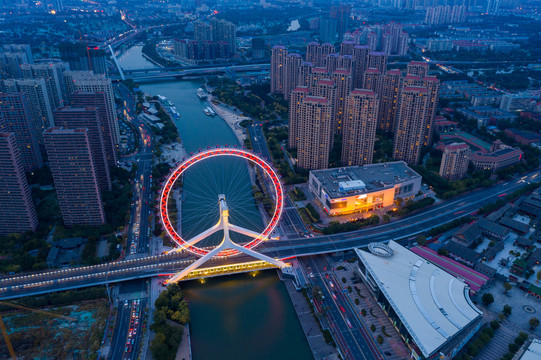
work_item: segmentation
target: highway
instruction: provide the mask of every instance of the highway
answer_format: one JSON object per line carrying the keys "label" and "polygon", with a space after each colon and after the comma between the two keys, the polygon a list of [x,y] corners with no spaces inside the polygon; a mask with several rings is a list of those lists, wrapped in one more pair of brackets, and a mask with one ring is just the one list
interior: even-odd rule
{"label": "highway", "polygon": [[[372,242],[377,242],[406,238],[475,212],[484,205],[492,203],[505,194],[509,194],[532,181],[536,181],[540,172],[536,171],[521,179],[515,179],[460,196],[452,200],[442,202],[414,215],[388,223],[352,232],[326,236],[285,240],[276,240],[264,242],[257,250],[272,257],[286,259],[298,256],[303,256],[348,250],[357,247],[365,246]],[[0,300],[51,292],[110,283],[171,273],[179,271],[195,260],[192,256],[182,252],[172,254],[149,256],[97,265],[0,278]],[[209,266],[248,261],[248,256],[210,260]]]}
{"label": "highway", "polygon": [[[143,73],[135,73],[129,70],[125,72],[126,78],[130,78],[135,81],[152,80],[166,78],[174,78],[186,76],[196,76],[216,73],[219,72],[224,72],[228,70],[232,70],[237,72],[252,71],[267,71],[271,68],[269,64],[249,64],[245,65],[229,65],[225,66],[203,67],[192,68],[175,71],[168,71],[161,68],[149,68],[141,71]],[[120,76],[111,76],[111,79],[115,80],[119,80]]]}

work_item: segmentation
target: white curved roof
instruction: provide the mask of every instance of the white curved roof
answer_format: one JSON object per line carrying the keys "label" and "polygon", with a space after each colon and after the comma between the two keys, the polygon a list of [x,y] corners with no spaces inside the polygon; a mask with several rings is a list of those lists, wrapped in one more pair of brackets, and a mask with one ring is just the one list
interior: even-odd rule
{"label": "white curved roof", "polygon": [[428,357],[483,313],[473,305],[469,297],[469,288],[465,283],[395,242],[391,240],[388,245],[394,251],[394,255],[390,257],[382,257],[374,255],[368,252],[356,249],[357,254],[388,300],[400,318],[424,356]]}

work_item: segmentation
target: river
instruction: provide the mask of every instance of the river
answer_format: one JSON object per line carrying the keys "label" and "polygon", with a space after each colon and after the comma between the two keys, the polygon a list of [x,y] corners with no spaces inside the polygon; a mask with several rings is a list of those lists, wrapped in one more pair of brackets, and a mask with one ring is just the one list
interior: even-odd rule
{"label": "river", "polygon": [[[193,281],[182,284],[191,312],[191,340],[193,360],[242,359],[313,359],[312,355],[285,287],[273,271],[262,272],[207,279],[204,283]],[[255,229],[262,226],[260,218],[251,193],[251,185],[245,164],[230,162],[215,162],[193,175],[185,178],[184,189],[187,197],[183,204],[183,234],[189,237],[211,225],[217,217],[216,192],[224,191],[228,200],[232,200],[232,221],[236,220],[239,225]],[[202,81],[170,81],[141,84],[140,89],[152,95],[162,95],[174,103],[182,117],[176,123],[186,151],[192,152],[212,146],[238,144],[236,137],[226,123],[218,117],[207,117],[202,111],[208,104],[198,99],[195,93]],[[208,190],[211,194],[207,196],[209,204],[201,203],[201,194]],[[232,195],[231,189],[221,187],[223,183],[236,185]],[[230,173],[236,174],[232,179],[227,178]],[[130,64],[142,64],[131,59]]]}

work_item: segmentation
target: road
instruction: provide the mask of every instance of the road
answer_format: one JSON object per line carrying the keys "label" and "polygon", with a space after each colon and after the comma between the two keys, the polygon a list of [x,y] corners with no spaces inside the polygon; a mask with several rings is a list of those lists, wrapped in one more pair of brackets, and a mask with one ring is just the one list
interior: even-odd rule
{"label": "road", "polygon": [[259,154],[264,158],[272,162],[272,160],[265,138],[262,127],[262,125],[258,124],[251,124],[248,128],[248,132],[252,146],[253,151],[257,154]]}
{"label": "road", "polygon": [[332,267],[327,262],[323,256],[319,257],[311,257],[303,261],[304,265],[309,265],[313,275],[309,278],[313,286],[317,286],[321,289],[322,297],[321,306],[326,309],[325,314],[331,327],[337,346],[341,347],[341,352],[346,359],[371,360],[384,359],[376,345],[356,314],[354,309],[344,294],[338,280],[332,271]]}
{"label": "road", "polygon": [[125,360],[132,359],[138,359],[137,354],[142,340],[140,334],[143,334],[142,319],[142,314],[145,308],[147,300],[145,299],[139,299],[135,300],[127,300],[119,303],[113,336],[113,341],[109,355],[109,359],[121,359]]}
{"label": "road", "polygon": [[[366,246],[371,242],[380,242],[392,239],[396,240],[409,237],[475,212],[481,207],[494,202],[505,194],[509,194],[525,185],[530,181],[536,181],[541,171],[536,171],[520,179],[515,179],[460,196],[452,200],[442,202],[414,215],[388,223],[348,233],[317,237],[266,241],[256,251],[276,258],[285,259],[293,257],[328,253]],[[179,271],[193,262],[195,258],[183,252],[172,254],[150,256],[98,265],[6,277],[0,279],[0,300],[63,290],[124,281],[128,279],[144,278]],[[209,266],[247,261],[251,258],[240,256],[239,257],[210,260]]]}

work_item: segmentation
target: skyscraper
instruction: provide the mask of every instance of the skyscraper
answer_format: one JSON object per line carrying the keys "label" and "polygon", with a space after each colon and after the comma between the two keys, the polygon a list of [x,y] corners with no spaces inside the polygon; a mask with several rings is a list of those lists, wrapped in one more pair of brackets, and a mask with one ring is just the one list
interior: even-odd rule
{"label": "skyscraper", "polygon": [[349,22],[351,15],[351,4],[344,4],[336,6],[331,6],[330,13],[330,19],[336,19],[337,23],[338,40],[342,40],[344,33],[348,30],[349,26]]}
{"label": "skyscraper", "polygon": [[298,148],[299,130],[299,121],[304,98],[309,95],[310,91],[308,87],[304,86],[299,86],[292,91],[290,96],[289,107],[289,121],[288,140],[288,144],[289,148]]}
{"label": "skyscraper", "polygon": [[32,112],[32,108],[26,93],[19,93],[0,93],[0,115],[3,119],[4,126],[0,131],[5,132],[15,133],[16,141],[20,151],[23,165],[25,171],[33,171],[43,166],[43,161],[38,140],[37,125]]}
{"label": "skyscraper", "polygon": [[105,215],[94,162],[92,154],[90,137],[88,129],[71,129],[55,127],[45,130],[44,137],[49,161],[65,226],[82,225],[100,225],[105,223]]}
{"label": "skyscraper", "polygon": [[96,107],[87,107],[83,108],[77,107],[63,107],[57,109],[54,113],[55,123],[57,127],[64,127],[73,129],[84,128],[88,129],[88,135],[91,146],[91,150],[97,178],[99,186],[101,191],[106,191],[111,190],[111,182],[109,168],[107,161],[100,117],[100,113]]}
{"label": "skyscraper", "polygon": [[15,134],[0,132],[0,205],[0,235],[36,230],[38,223],[35,207],[31,197],[31,194],[24,171],[22,160]]}
{"label": "skyscraper", "polygon": [[283,46],[274,46],[271,51],[271,74],[270,72],[271,80],[271,93],[278,94],[283,94],[284,90],[284,71],[285,59],[288,54],[288,50]]}
{"label": "skyscraper", "polygon": [[387,56],[385,53],[381,52],[375,52],[373,51],[368,54],[367,68],[376,68],[378,69],[380,73],[384,73],[386,71],[387,65]]}
{"label": "skyscraper", "polygon": [[93,92],[77,91],[72,94],[72,106],[84,108],[89,107],[94,107],[98,109],[101,127],[101,135],[103,140],[105,155],[109,166],[116,166],[117,158],[116,146],[113,141],[113,129],[110,124],[108,112],[108,104],[105,92]]}
{"label": "skyscraper", "polygon": [[[104,131],[104,134],[110,133],[116,152],[119,142],[119,128],[116,111],[115,101],[111,79],[108,78],[103,75],[94,74],[88,71],[64,71],[64,77],[67,90],[70,95],[70,99],[72,93],[77,91],[88,92],[101,92],[105,94],[106,100],[106,106],[107,122],[103,121],[103,125],[110,127]],[[109,163],[112,165],[113,158],[108,154]],[[79,103],[77,106],[95,106],[99,107],[99,105],[84,105]]]}
{"label": "skyscraper", "polygon": [[400,96],[400,101],[394,141],[393,157],[398,160],[402,160],[409,164],[417,164],[420,159],[420,155],[424,140],[425,133],[430,114],[430,98],[429,91],[423,87],[407,86],[402,89]]}
{"label": "skyscraper", "polygon": [[353,76],[353,88],[362,88],[363,76],[364,72],[367,68],[368,56],[370,50],[368,46],[364,45],[356,45],[353,50],[354,67]]}
{"label": "skyscraper", "polygon": [[212,41],[218,42],[222,41],[227,43],[230,50],[231,54],[236,54],[236,27],[233,23],[226,21],[222,19],[213,18],[210,20],[210,24],[212,33]]}
{"label": "skyscraper", "polygon": [[362,88],[365,89],[371,90],[377,93],[381,92],[380,91],[381,82],[382,78],[380,71],[376,68],[369,68],[364,72],[363,77],[363,84]]}
{"label": "skyscraper", "polygon": [[457,180],[463,178],[467,172],[471,154],[469,146],[465,143],[453,143],[444,147],[439,173],[442,178],[449,180]]}
{"label": "skyscraper", "polygon": [[423,78],[423,86],[428,90],[429,98],[429,113],[426,125],[423,146],[431,146],[432,142],[434,123],[439,97],[440,81],[436,77],[432,76],[428,76]]}
{"label": "skyscraper", "polygon": [[296,87],[298,83],[299,69],[303,61],[301,55],[296,53],[291,53],[286,56],[284,63],[284,68],[283,70],[284,74],[283,78],[284,98],[288,101],[292,90]]}
{"label": "skyscraper", "polygon": [[347,98],[345,119],[344,119],[342,147],[342,165],[347,166],[360,166],[372,163],[374,148],[378,114],[378,104],[379,100],[375,92],[371,90],[354,89]]}
{"label": "skyscraper", "polygon": [[78,43],[64,42],[59,45],[59,48],[62,61],[67,62],[71,71],[91,71],[96,74],[103,74],[107,75],[107,71],[106,54],[104,50],[100,49],[96,46],[90,46],[85,43]]}
{"label": "skyscraper", "polygon": [[327,99],[323,97],[313,96],[306,96],[302,104],[298,124],[298,135],[299,135],[297,151],[298,157],[298,167],[305,169],[323,169],[328,167],[329,156],[331,144],[332,115],[332,107]]}
{"label": "skyscraper", "polygon": [[382,86],[379,94],[380,100],[380,104],[378,114],[378,128],[387,133],[393,133],[395,128],[395,122],[397,115],[399,100],[399,96],[402,85],[402,78],[400,70],[394,69],[386,72],[382,79]]}

